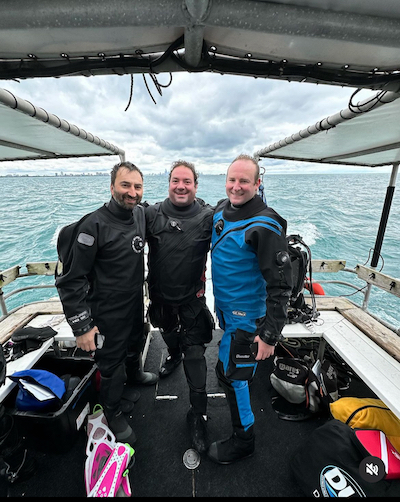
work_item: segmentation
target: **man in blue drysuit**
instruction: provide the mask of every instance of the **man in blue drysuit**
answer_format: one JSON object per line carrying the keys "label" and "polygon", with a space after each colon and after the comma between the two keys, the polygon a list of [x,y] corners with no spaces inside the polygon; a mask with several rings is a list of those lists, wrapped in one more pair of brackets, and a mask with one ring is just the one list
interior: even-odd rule
{"label": "man in blue drysuit", "polygon": [[228,464],[253,454],[255,446],[254,419],[250,401],[249,382],[255,374],[257,362],[272,356],[287,317],[287,306],[292,288],[291,267],[286,238],[286,221],[271,208],[266,205],[257,193],[260,183],[258,162],[248,155],[240,155],[229,165],[226,181],[226,191],[228,198],[218,203],[214,213],[211,250],[212,274],[216,311],[220,326],[224,331],[219,350],[219,358],[216,368],[217,377],[225,392],[229,405],[233,429],[233,435],[228,439],[211,443],[208,454],[213,461],[222,464]]}

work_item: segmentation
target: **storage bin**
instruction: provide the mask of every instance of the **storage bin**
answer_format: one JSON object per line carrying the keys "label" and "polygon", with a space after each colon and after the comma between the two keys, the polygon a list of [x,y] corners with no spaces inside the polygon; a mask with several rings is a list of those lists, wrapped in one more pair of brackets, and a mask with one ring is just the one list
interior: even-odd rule
{"label": "storage bin", "polygon": [[43,411],[20,411],[15,408],[15,401],[18,390],[18,385],[13,389],[3,403],[14,417],[20,434],[26,437],[29,446],[45,451],[58,452],[66,452],[73,446],[82,430],[86,418],[97,401],[97,394],[95,388],[95,377],[97,366],[92,359],[85,358],[57,357],[44,355],[33,368],[50,371],[58,376],[67,375],[78,376],[81,380],[68,399],[58,410],[49,412]]}

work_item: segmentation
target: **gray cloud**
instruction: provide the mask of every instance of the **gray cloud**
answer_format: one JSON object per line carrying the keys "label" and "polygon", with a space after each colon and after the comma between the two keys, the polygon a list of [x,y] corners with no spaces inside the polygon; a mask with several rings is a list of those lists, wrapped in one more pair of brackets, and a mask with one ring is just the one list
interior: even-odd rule
{"label": "gray cloud", "polygon": [[[132,98],[129,108],[125,112],[130,96],[131,76],[70,77],[26,80],[19,83],[12,81],[1,81],[0,86],[81,128],[124,149],[128,159],[134,162],[146,172],[160,172],[169,167],[172,161],[181,158],[193,161],[201,172],[224,172],[230,161],[239,153],[252,153],[300,130],[346,107],[354,89],[225,75],[176,73],[169,87],[163,88],[160,96],[150,77],[146,76],[149,89],[157,104],[153,103],[141,74],[135,75]],[[107,158],[25,162],[0,164],[0,174],[18,171],[23,173],[84,172],[108,171],[119,158]],[[170,79],[169,74],[161,74],[156,77],[160,84],[167,85]],[[288,165],[280,161],[268,162],[269,165],[291,170]]]}

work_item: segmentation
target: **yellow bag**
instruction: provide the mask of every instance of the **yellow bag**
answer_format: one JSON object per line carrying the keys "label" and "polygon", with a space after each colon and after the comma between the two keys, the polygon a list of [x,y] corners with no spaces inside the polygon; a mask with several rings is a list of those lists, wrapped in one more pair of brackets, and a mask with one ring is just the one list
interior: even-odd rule
{"label": "yellow bag", "polygon": [[364,429],[372,429],[381,430],[396,449],[400,452],[400,420],[386,405],[383,401],[373,398],[366,398],[344,397],[330,403],[330,411],[333,417],[345,423],[353,428]]}

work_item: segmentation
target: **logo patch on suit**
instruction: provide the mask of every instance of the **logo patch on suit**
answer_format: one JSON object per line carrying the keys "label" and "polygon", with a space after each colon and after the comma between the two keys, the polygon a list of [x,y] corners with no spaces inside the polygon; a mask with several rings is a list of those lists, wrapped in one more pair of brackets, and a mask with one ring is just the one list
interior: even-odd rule
{"label": "logo patch on suit", "polygon": [[78,236],[77,241],[80,243],[90,247],[94,244],[95,238],[92,236],[88,234],[81,232]]}
{"label": "logo patch on suit", "polygon": [[140,253],[143,251],[144,247],[144,243],[143,239],[139,236],[135,236],[132,241],[132,247],[135,253]]}

